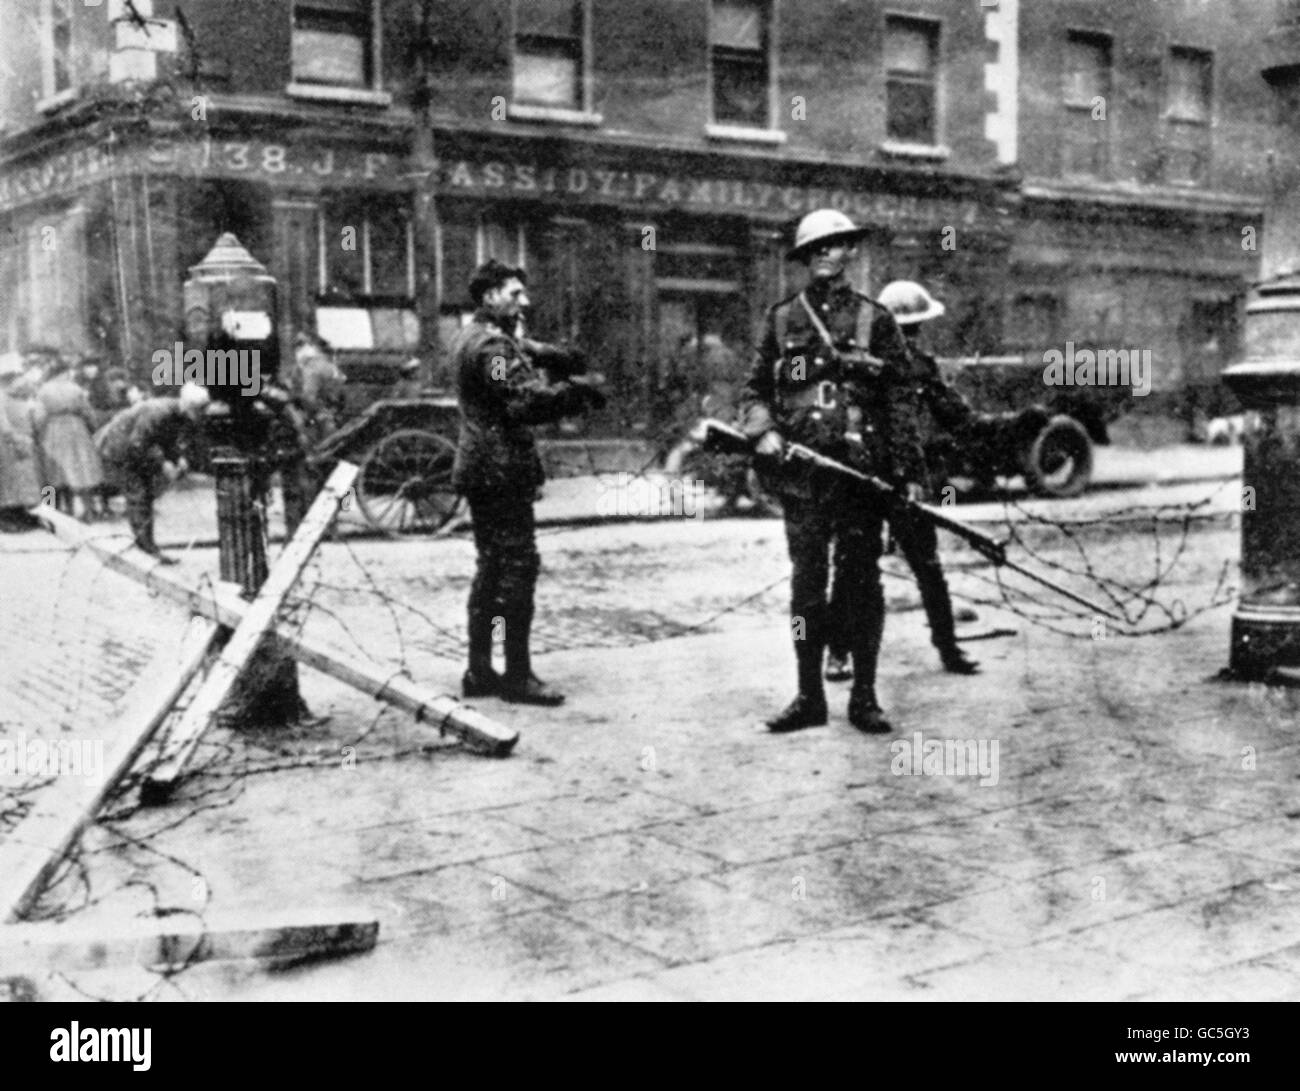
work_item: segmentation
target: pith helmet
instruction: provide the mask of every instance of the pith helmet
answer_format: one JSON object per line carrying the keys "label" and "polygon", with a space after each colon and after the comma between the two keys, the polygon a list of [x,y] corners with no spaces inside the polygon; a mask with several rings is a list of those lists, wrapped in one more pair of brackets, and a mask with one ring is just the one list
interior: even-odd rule
{"label": "pith helmet", "polygon": [[893,281],[881,291],[878,302],[890,311],[899,325],[915,324],[940,317],[946,313],[946,308],[942,303],[934,299],[922,285],[909,281]]}
{"label": "pith helmet", "polygon": [[859,240],[864,234],[864,229],[856,227],[846,215],[834,209],[819,209],[805,215],[798,224],[793,245],[786,256],[790,260],[801,260],[810,245],[832,239],[840,239],[846,244],[851,244]]}

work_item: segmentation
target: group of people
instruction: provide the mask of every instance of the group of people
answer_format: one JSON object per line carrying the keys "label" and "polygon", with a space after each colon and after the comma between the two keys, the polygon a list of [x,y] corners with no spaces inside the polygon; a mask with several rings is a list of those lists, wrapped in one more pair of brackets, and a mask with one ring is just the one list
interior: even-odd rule
{"label": "group of people", "polygon": [[28,529],[35,524],[29,510],[44,499],[53,502],[59,510],[87,520],[108,516],[108,500],[114,489],[92,437],[120,410],[142,399],[141,389],[129,382],[123,368],[105,368],[99,359],[87,358],[77,362],[53,350],[40,348],[23,355],[11,353],[0,356],[0,530],[13,531]]}
{"label": "group of people", "polygon": [[[148,391],[129,382],[123,369],[102,369],[96,361],[75,364],[52,350],[36,350],[25,355],[0,355],[0,529],[19,532],[38,525],[31,510],[44,501],[86,521],[111,517],[110,497],[121,494],[135,545],[164,563],[173,563],[156,544],[153,507],[161,490],[187,473],[200,441],[198,426],[211,400],[208,390],[188,383],[176,391]],[[269,487],[270,472],[281,472],[288,525],[292,531],[307,509],[318,483],[308,465],[309,448],[337,427],[343,407],[343,374],[319,338],[305,331],[296,338],[293,362],[263,387],[257,408],[268,423],[260,488]]]}
{"label": "group of people", "polygon": [[[864,232],[838,211],[823,208],[802,218],[788,256],[810,270],[806,287],[771,308],[741,398],[741,424],[766,483],[781,499],[791,563],[791,622],[798,682],[796,699],[766,722],[771,732],[789,732],[828,723],[824,678],[852,681],[847,716],[853,727],[871,734],[892,731],[876,696],[876,671],[884,629],[885,605],[879,566],[886,523],[917,578],[935,646],[946,671],[969,675],[979,669],[957,644],[951,599],[938,557],[935,529],[913,508],[898,507],[830,468],[783,457],[791,442],[887,482],[907,500],[920,500],[943,474],[936,461],[945,439],[970,424],[972,408],[941,378],[936,360],[921,347],[920,327],[945,311],[920,284],[895,281],[875,300],[853,288],[847,273]],[[461,421],[453,480],[470,505],[478,562],[468,602],[469,662],[461,684],[467,697],[496,696],[515,702],[557,706],[565,698],[533,674],[528,645],[539,564],[532,507],[543,473],[530,426],[583,412],[600,402],[598,392],[572,377],[548,371],[544,348],[522,337],[521,318],[528,305],[526,273],[493,260],[477,269],[468,288],[477,311],[452,344],[451,363],[458,387]],[[495,624],[504,623],[505,672],[492,668]]]}

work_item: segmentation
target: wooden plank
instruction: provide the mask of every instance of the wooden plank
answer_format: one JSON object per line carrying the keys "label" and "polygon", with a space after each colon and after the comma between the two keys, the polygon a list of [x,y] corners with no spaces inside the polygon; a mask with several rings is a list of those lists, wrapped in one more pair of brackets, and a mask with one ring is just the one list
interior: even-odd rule
{"label": "wooden plank", "polygon": [[358,466],[342,461],[327,480],[290,542],[282,552],[174,730],[169,734],[161,760],[150,772],[145,788],[151,798],[165,798],[179,781],[192,754],[240,675],[244,672],[267,633],[273,627],[285,601],[336,516],[341,503],[357,476]]}
{"label": "wooden plank", "polygon": [[[433,694],[404,677],[385,674],[369,664],[357,666],[333,649],[302,634],[280,631],[276,633],[285,648],[301,663],[337,679],[370,696],[413,715],[418,722],[430,723],[492,756],[507,756],[518,741],[518,732],[499,723],[450,696]],[[93,553],[106,567],[142,584],[154,592],[228,628],[237,628],[248,606],[232,585],[217,583],[200,591],[190,586],[177,575],[134,547],[117,548],[93,534],[81,523],[43,504],[36,512],[63,542]]]}
{"label": "wooden plank", "polygon": [[26,912],[67,852],[87,826],[114,785],[129,771],[137,756],[216,647],[220,627],[210,619],[194,617],[179,647],[169,646],[158,653],[142,673],[143,682],[131,691],[121,711],[104,730],[104,775],[98,782],[79,776],[62,776],[39,793],[31,810],[15,830],[0,843],[0,921],[17,918]]}
{"label": "wooden plank", "polygon": [[74,923],[9,925],[0,929],[0,984],[0,994],[7,975],[17,978],[54,971],[83,972],[127,966],[142,966],[155,970],[175,970],[204,961],[253,960],[264,966],[281,966],[309,959],[342,956],[374,949],[380,926],[371,911],[355,907],[332,907],[264,912],[209,912],[200,917],[186,914],[162,919],[141,919],[114,926],[112,931]]}

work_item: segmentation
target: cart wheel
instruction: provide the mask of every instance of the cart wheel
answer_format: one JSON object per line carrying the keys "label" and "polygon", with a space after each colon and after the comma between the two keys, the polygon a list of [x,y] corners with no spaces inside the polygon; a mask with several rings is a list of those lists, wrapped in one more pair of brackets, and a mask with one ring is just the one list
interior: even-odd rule
{"label": "cart wheel", "polygon": [[369,524],[390,535],[431,534],[446,526],[457,513],[460,499],[452,488],[451,479],[455,453],[454,445],[437,433],[408,429],[394,432],[376,443],[364,456],[357,484],[359,505]]}
{"label": "cart wheel", "polygon": [[1051,419],[1033,441],[1024,462],[1026,480],[1031,490],[1048,496],[1064,498],[1079,496],[1086,488],[1093,472],[1093,446],[1086,429],[1069,415],[1057,415]]}

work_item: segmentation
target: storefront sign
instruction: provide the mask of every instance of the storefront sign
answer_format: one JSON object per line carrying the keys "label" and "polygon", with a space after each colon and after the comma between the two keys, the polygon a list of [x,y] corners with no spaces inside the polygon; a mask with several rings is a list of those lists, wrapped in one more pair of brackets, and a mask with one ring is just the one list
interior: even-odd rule
{"label": "storefront sign", "polygon": [[71,191],[110,175],[113,164],[113,155],[106,146],[89,146],[54,155],[33,166],[14,169],[0,168],[0,209],[7,209]]}
{"label": "storefront sign", "polygon": [[37,165],[0,171],[0,211],[71,192],[93,182],[145,172],[246,178],[261,182],[290,185],[355,185],[373,189],[408,189],[411,184],[404,171],[405,159],[402,155],[321,144],[290,144],[257,140],[224,140],[184,141],[161,139],[144,146],[110,148],[106,145],[89,146],[51,156]]}
{"label": "storefront sign", "polygon": [[974,200],[920,197],[902,193],[815,186],[785,185],[716,176],[697,176],[643,170],[633,171],[580,166],[544,167],[532,161],[503,159],[481,162],[460,159],[444,163],[441,191],[446,195],[514,197],[614,204],[624,208],[671,209],[788,219],[821,207],[834,208],[861,222],[907,228],[932,226],[937,220],[956,226],[974,226],[981,220],[981,205]]}
{"label": "storefront sign", "polygon": [[369,186],[402,186],[408,184],[402,176],[403,157],[393,154],[317,144],[293,144],[256,140],[230,140],[208,139],[202,142],[159,140],[150,145],[147,155],[148,168],[155,171],[238,177],[273,183],[357,183]]}

